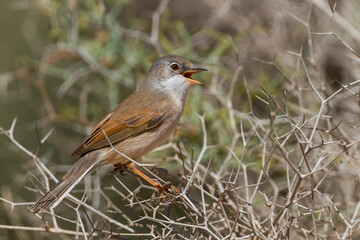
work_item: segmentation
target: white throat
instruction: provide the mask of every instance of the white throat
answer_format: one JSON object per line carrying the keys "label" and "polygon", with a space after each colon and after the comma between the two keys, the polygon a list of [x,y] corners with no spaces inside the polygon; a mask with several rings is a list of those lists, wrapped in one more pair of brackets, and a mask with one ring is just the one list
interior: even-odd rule
{"label": "white throat", "polygon": [[183,108],[188,90],[191,84],[187,81],[185,77],[181,75],[176,75],[164,81],[161,81],[160,87],[162,91],[163,91],[172,97],[174,101],[178,106]]}

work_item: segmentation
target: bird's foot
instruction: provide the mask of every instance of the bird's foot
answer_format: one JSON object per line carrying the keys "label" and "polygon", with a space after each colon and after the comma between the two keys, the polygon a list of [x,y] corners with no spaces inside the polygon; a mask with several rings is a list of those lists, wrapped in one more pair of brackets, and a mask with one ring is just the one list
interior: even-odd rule
{"label": "bird's foot", "polygon": [[168,193],[178,196],[176,195],[180,195],[180,191],[173,185],[169,182],[167,182],[167,184],[160,186],[162,185],[158,185],[157,188],[159,190],[160,194],[165,192]]}
{"label": "bird's foot", "polygon": [[111,171],[111,173],[115,173],[118,172],[123,176],[127,175],[124,173],[127,171],[128,167],[126,165],[122,164],[114,164],[114,168],[115,167],[113,171]]}
{"label": "bird's foot", "polygon": [[[161,194],[160,195],[158,199],[160,200],[160,202],[172,201],[176,198],[175,197],[180,195],[180,191],[173,185],[169,182],[167,184],[160,186],[162,185],[158,185],[156,188],[158,189],[157,193]],[[155,198],[156,192],[154,196]]]}

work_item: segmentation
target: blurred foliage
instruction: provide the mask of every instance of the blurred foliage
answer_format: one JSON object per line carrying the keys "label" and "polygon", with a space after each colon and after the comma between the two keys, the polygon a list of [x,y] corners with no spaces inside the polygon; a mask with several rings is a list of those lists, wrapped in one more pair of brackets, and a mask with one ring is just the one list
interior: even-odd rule
{"label": "blurred foliage", "polygon": [[[345,48],[329,36],[324,40],[319,40],[316,57],[311,53],[306,28],[287,12],[278,9],[291,9],[305,19],[309,10],[315,19],[313,25],[314,31],[331,25],[331,20],[317,9],[311,11],[309,0],[290,3],[282,0],[279,8],[270,1],[246,1],[218,3],[214,1],[171,1],[163,7],[161,1],[140,1],[119,0],[97,1],[46,1],[42,0],[8,1],[2,3],[0,27],[0,51],[9,52],[0,57],[1,80],[0,85],[0,125],[8,130],[13,119],[19,117],[14,135],[24,147],[35,153],[39,147],[36,138],[35,125],[41,137],[54,130],[48,140],[41,147],[40,158],[60,177],[74,161],[69,159],[70,154],[84,138],[91,128],[131,93],[144,79],[149,68],[156,59],[165,54],[176,54],[187,58],[198,65],[209,69],[210,73],[197,74],[195,78],[207,85],[204,89],[194,87],[189,94],[184,114],[172,140],[181,143],[187,154],[197,156],[203,144],[201,124],[198,115],[206,114],[205,121],[210,149],[205,154],[202,164],[216,170],[221,168],[232,144],[234,131],[229,116],[229,107],[239,113],[234,124],[248,130],[253,128],[248,113],[269,125],[268,129],[259,129],[259,133],[280,136],[292,130],[291,125],[282,125],[271,128],[270,118],[282,119],[283,114],[274,102],[284,104],[285,100],[290,103],[285,107],[289,116],[299,117],[301,111],[304,120],[314,115],[319,108],[320,102],[306,96],[309,86],[304,87],[306,74],[296,68],[298,62],[288,53],[302,51],[307,66],[317,78],[317,84],[332,93],[325,79],[334,80],[324,65],[326,58],[330,58],[328,49],[335,45],[339,55],[346,59],[338,67],[346,72],[338,82],[348,83],[357,75],[353,74],[349,58],[344,57]],[[0,189],[2,197],[18,202],[36,198],[39,194],[32,193],[34,186],[40,185],[33,176],[38,176],[33,162],[5,138],[0,136]],[[235,144],[231,151],[237,156],[242,156],[254,184],[256,180],[255,176],[264,168],[261,163],[263,143],[258,136],[247,135],[248,145]],[[280,196],[284,198],[288,195],[285,188],[288,171],[281,167],[281,152],[275,149],[270,163],[272,180],[281,185]],[[6,204],[0,207],[0,224],[19,225],[34,225],[32,216],[25,216],[23,220],[13,216]],[[0,237],[9,239],[32,238],[38,234],[0,230]],[[287,141],[293,143],[285,147],[297,160],[300,155],[298,140],[293,136]],[[356,24],[358,17],[348,6],[360,6],[354,0],[348,5],[339,3],[340,11],[349,12],[350,20]],[[171,161],[159,165],[168,168],[175,177],[183,169],[177,162]],[[170,149],[149,154],[147,158],[163,159],[176,153]],[[347,120],[354,111],[338,111],[339,121]],[[256,196],[252,204],[261,208],[265,204],[263,198]],[[109,173],[104,178],[102,186],[110,186],[112,179]],[[238,166],[238,160],[231,158],[228,166],[232,170]],[[310,226],[311,217],[301,218],[305,226]],[[40,235],[53,240],[54,235]],[[343,197],[336,195],[334,199],[342,201]],[[302,84],[293,86],[295,80]],[[359,117],[351,117],[356,123]],[[230,97],[233,106],[228,106]],[[299,105],[307,108],[300,111]],[[22,211],[15,207],[16,214]],[[268,105],[264,104],[264,100],[270,101]],[[24,186],[31,190],[24,192]],[[19,193],[12,197],[11,192]],[[275,102],[268,100],[269,95]]]}
{"label": "blurred foliage", "polygon": [[[143,17],[139,15],[149,15],[146,9],[140,9],[139,3],[131,1],[40,1],[18,2],[9,1],[1,4],[10,12],[22,16],[22,21],[12,23],[14,29],[18,29],[16,37],[23,40],[11,48],[16,49],[20,45],[26,46],[30,49],[20,51],[22,56],[11,57],[17,63],[15,68],[8,66],[3,72],[14,69],[13,75],[14,79],[1,86],[2,97],[1,112],[7,112],[0,116],[1,125],[5,128],[9,128],[13,118],[18,117],[15,135],[25,147],[34,152],[38,147],[34,125],[38,126],[40,136],[44,136],[49,130],[54,129],[48,141],[42,145],[40,156],[46,155],[51,162],[46,163],[52,168],[60,164],[72,164],[69,155],[96,123],[128,96],[143,80],[148,70],[154,61],[165,53],[181,55],[204,67],[214,65],[220,57],[231,49],[227,36],[213,30],[205,30],[204,34],[217,43],[212,46],[205,44],[195,48],[190,37],[198,30],[188,30],[182,20],[171,19],[171,12],[167,9],[161,16],[158,36],[152,35],[152,16]],[[201,128],[197,114],[204,113],[201,89],[193,89],[188,100],[182,123],[175,137],[193,150],[198,151],[202,143]],[[15,175],[23,168],[33,172],[33,163],[25,156],[20,160],[16,148],[11,152],[12,144],[1,137],[1,157],[2,168],[1,181],[13,190],[22,188],[24,183],[30,187],[28,177],[15,181],[9,181],[11,175]],[[217,118],[217,113],[209,104],[207,122],[209,127]],[[1,211],[2,224],[16,224],[6,211]],[[33,194],[23,191],[19,196],[14,196],[17,200],[33,198]],[[209,74],[196,76],[198,80],[206,84]],[[9,230],[8,239],[15,239],[18,235]],[[214,139],[220,137],[225,145],[228,137],[214,135]],[[24,218],[25,224],[30,224],[31,216]],[[170,153],[166,151],[158,156],[165,156]],[[152,6],[157,6],[157,2],[152,2]],[[27,26],[21,26],[25,20]],[[5,18],[3,22],[11,23]],[[63,174],[61,169],[59,175]]]}

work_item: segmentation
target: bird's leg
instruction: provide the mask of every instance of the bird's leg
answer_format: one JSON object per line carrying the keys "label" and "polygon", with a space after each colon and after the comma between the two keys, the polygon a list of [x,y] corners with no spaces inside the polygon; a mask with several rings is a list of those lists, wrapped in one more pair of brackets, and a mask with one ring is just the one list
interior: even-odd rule
{"label": "bird's leg", "polygon": [[139,170],[136,168],[134,163],[130,163],[126,165],[130,171],[131,170],[134,173],[138,175],[148,182],[153,186],[160,190],[162,190],[162,187],[156,182],[151,179]]}
{"label": "bird's leg", "polygon": [[181,194],[180,193],[178,189],[176,189],[176,187],[172,185],[167,184],[162,186],[153,180],[151,179],[139,170],[136,167],[134,163],[130,163],[126,165],[130,171],[131,170],[134,173],[140,176],[141,177],[153,186],[157,188],[160,192],[165,191],[163,190],[169,191],[170,188],[176,195],[177,195]]}

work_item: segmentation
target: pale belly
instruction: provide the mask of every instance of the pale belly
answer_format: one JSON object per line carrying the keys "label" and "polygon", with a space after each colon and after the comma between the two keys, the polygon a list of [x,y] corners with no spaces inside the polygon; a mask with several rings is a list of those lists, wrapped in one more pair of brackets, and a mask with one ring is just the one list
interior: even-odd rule
{"label": "pale belly", "polygon": [[155,148],[163,143],[173,132],[182,114],[178,114],[178,116],[174,116],[173,119],[167,119],[158,127],[149,131],[143,133],[137,136],[130,137],[118,143],[113,146],[116,151],[112,150],[111,151],[111,147],[101,149],[104,154],[102,160],[106,164],[126,164],[132,162],[127,157],[131,158],[132,160],[139,161],[141,157],[151,151]]}

